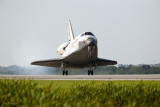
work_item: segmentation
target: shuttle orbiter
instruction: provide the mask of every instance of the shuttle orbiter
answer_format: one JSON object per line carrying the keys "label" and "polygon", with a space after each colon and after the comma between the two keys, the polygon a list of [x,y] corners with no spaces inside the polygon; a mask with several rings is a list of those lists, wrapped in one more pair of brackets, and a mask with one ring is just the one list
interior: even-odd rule
{"label": "shuttle orbiter", "polygon": [[65,69],[70,68],[78,69],[85,68],[90,68],[88,71],[88,75],[93,75],[93,70],[97,68],[95,67],[102,66],[113,65],[117,64],[117,61],[110,60],[99,58],[98,58],[97,54],[98,56],[97,38],[92,34],[94,33],[89,32],[85,32],[81,34],[76,37],[75,38],[73,32],[72,28],[71,23],[72,22],[68,21],[68,36],[69,42],[68,42],[61,44],[57,50],[57,53],[61,55],[61,57],[59,58],[47,60],[37,61],[31,63],[32,65],[36,65],[53,67],[62,68],[63,70],[63,75],[68,75],[68,71]]}

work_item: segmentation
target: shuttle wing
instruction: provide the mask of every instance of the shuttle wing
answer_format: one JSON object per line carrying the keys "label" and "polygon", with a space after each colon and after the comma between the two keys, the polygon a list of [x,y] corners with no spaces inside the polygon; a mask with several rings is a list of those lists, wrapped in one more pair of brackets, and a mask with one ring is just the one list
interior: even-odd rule
{"label": "shuttle wing", "polygon": [[61,67],[61,63],[63,59],[61,58],[55,58],[57,59],[44,60],[32,62],[31,65],[38,65],[43,66],[56,67],[60,68]]}
{"label": "shuttle wing", "polygon": [[[62,63],[64,59],[65,58],[58,58],[54,59],[44,60],[32,62],[31,65],[38,65],[42,66],[55,67],[60,68]],[[117,64],[117,61],[110,60],[99,58],[98,58],[96,62],[97,66],[104,66],[109,65],[113,65]]]}
{"label": "shuttle wing", "polygon": [[98,57],[96,64],[97,62],[97,66],[104,66],[109,65],[113,65],[117,64],[117,61],[110,60],[99,58]]}

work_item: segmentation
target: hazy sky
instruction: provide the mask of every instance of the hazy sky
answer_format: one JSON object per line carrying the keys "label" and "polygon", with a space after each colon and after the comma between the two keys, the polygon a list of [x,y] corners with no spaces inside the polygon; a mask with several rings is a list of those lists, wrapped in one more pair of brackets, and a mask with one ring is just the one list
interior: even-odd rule
{"label": "hazy sky", "polygon": [[61,57],[55,52],[60,44],[68,41],[67,30],[67,22],[70,18],[75,36],[85,31],[91,31],[97,37],[99,50],[98,55],[100,57],[108,59],[117,60],[119,64],[144,64],[160,63],[160,0],[0,0],[0,65],[4,66],[13,65],[30,65],[30,62],[37,60],[49,59],[54,58]]}

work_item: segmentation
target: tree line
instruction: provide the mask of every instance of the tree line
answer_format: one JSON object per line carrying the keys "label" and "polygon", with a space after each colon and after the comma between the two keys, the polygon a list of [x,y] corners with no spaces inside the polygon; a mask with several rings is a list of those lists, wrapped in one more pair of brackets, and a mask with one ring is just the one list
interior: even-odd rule
{"label": "tree line", "polygon": [[[94,69],[94,75],[116,75],[139,74],[160,74],[160,64],[148,65],[144,64],[138,65],[125,65],[121,64],[117,66],[111,66],[97,67],[95,71]],[[20,66],[12,65],[14,66],[10,66],[6,67],[0,66],[0,75],[61,75],[62,73],[62,69],[55,68],[51,67],[32,66],[24,67],[25,66]],[[87,75],[89,67],[84,69],[68,69],[69,76],[70,75]]]}

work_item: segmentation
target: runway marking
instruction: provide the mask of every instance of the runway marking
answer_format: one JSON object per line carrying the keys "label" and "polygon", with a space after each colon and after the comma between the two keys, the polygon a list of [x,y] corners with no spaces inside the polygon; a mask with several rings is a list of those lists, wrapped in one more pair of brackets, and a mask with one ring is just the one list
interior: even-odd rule
{"label": "runway marking", "polygon": [[59,75],[0,75],[0,79],[26,79],[41,80],[160,80],[160,74],[155,74],[153,75],[95,75],[91,76],[90,74],[90,76],[86,75],[69,75],[65,76]]}

